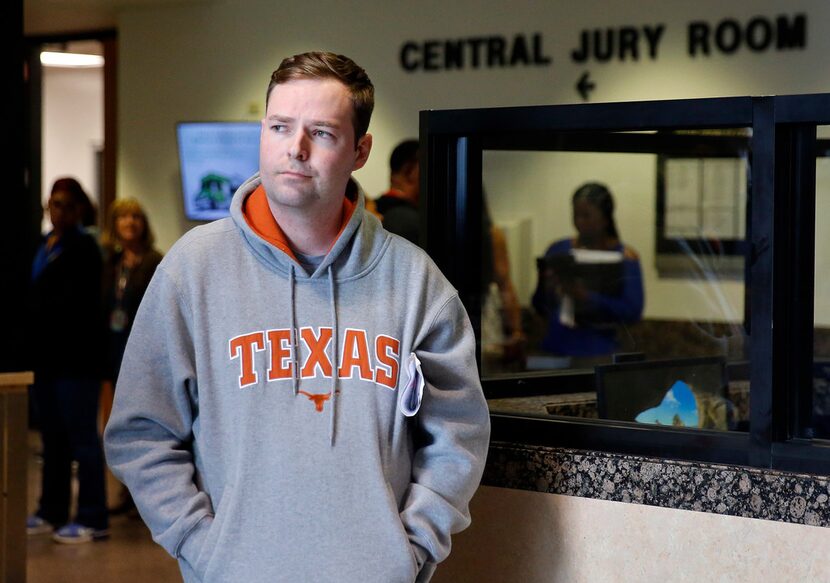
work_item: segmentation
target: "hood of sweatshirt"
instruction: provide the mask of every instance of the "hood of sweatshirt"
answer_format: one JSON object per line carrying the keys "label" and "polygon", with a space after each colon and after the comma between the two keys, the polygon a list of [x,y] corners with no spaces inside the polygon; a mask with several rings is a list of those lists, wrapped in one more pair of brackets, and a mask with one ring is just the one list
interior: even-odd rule
{"label": "hood of sweatshirt", "polygon": [[475,336],[457,292],[421,248],[382,229],[377,218],[363,210],[363,197],[355,182],[344,192],[342,228],[317,268],[298,263],[272,217],[257,176],[237,191],[231,217],[199,226],[186,233],[167,253],[142,300],[121,367],[114,410],[107,427],[107,458],[117,476],[129,486],[155,539],[179,560],[187,583],[223,581],[376,581],[408,583],[427,580],[436,563],[448,556],[452,534],[469,524],[468,503],[484,469],[489,433],[489,415],[476,370]]}
{"label": "hood of sweatshirt", "polygon": [[386,234],[377,220],[365,211],[365,193],[355,178],[350,178],[343,197],[343,216],[340,230],[319,266],[311,273],[307,273],[295,256],[277,222],[272,215],[258,172],[240,186],[233,198],[230,210],[232,219],[241,232],[245,241],[257,258],[277,273],[289,278],[292,270],[296,279],[313,279],[327,277],[330,267],[337,282],[359,276],[374,265],[386,243]]}
{"label": "hood of sweatshirt", "polygon": [[[300,393],[297,334],[301,324],[296,317],[297,280],[328,279],[331,327],[333,331],[329,357],[335,364],[339,353],[338,340],[337,284],[365,274],[377,263],[387,242],[387,235],[376,218],[365,211],[365,194],[357,181],[350,177],[344,193],[340,230],[320,264],[310,274],[298,261],[268,204],[265,191],[258,173],[242,184],[234,195],[231,206],[231,217],[245,241],[257,258],[275,273],[288,279],[290,294],[290,339],[292,368],[292,387],[295,397]],[[336,433],[338,376],[334,373],[331,377],[330,442],[334,446]]]}

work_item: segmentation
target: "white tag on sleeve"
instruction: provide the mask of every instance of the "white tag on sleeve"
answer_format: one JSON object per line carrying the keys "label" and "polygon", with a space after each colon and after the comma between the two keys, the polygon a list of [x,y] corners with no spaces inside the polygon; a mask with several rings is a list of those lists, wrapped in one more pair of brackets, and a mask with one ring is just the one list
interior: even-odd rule
{"label": "white tag on sleeve", "polygon": [[419,410],[423,395],[423,391],[425,383],[421,369],[421,364],[415,353],[411,353],[407,359],[405,366],[408,373],[408,380],[400,396],[399,403],[400,410],[405,416],[410,417],[414,416]]}

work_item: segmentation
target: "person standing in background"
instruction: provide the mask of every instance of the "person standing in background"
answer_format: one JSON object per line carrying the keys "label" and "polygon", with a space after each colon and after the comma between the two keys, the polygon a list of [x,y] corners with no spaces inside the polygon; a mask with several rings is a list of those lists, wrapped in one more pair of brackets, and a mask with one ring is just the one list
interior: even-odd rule
{"label": "person standing in background", "polygon": [[394,149],[390,157],[390,188],[375,200],[376,211],[381,215],[383,227],[387,230],[403,237],[413,243],[418,244],[420,224],[418,205],[420,190],[419,141],[410,138],[398,144]]}
{"label": "person standing in background", "polygon": [[106,379],[114,383],[117,378],[126,344],[138,307],[157,266],[161,261],[163,256],[154,246],[155,239],[146,214],[138,201],[132,198],[125,198],[114,201],[101,243],[105,253],[103,284],[103,296],[107,317],[107,360]]}
{"label": "person standing in background", "polygon": [[482,350],[482,369],[485,373],[524,369],[525,363],[526,336],[523,331],[521,307],[511,278],[509,256],[506,237],[504,231],[493,223],[486,197],[482,198],[482,305],[481,328]]}
{"label": "person standing in background", "polygon": [[[102,243],[105,255],[103,271],[103,296],[107,329],[105,383],[102,401],[102,412],[103,426],[107,422],[112,401],[113,388],[117,379],[127,341],[138,307],[158,264],[162,259],[162,254],[154,248],[154,236],[146,214],[138,201],[132,198],[119,198],[111,207]],[[111,511],[117,514],[128,512],[135,508],[128,490],[122,486],[118,506]]]}
{"label": "person standing in background", "polygon": [[[61,543],[80,543],[108,537],[108,514],[106,506],[104,463],[97,421],[103,347],[103,330],[101,324],[101,259],[98,242],[82,228],[82,216],[89,203],[87,195],[76,179],[60,178],[53,185],[47,207],[53,229],[45,238],[33,261],[30,301],[31,362],[36,377],[32,392],[33,406],[43,443],[42,493],[36,513],[27,519],[27,532],[33,535],[54,532],[53,539]],[[76,516],[70,521],[72,461],[78,461],[78,495]]]}

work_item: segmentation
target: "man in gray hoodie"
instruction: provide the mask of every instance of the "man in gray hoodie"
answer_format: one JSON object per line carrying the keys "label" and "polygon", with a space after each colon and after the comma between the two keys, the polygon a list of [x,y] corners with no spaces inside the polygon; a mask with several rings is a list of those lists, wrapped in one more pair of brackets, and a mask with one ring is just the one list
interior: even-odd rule
{"label": "man in gray hoodie", "polygon": [[233,199],[230,218],[192,229],[174,245],[158,268],[138,312],[120,372],[113,411],[105,435],[106,456],[114,473],[127,485],[155,540],[178,560],[185,582],[428,582],[437,564],[449,555],[451,535],[469,525],[468,505],[482,474],[489,438],[489,415],[477,375],[473,332],[458,295],[423,250],[383,230],[375,216],[364,211],[364,194],[350,174],[365,165],[373,140],[367,132],[373,104],[373,87],[366,73],[348,58],[330,53],[308,53],[285,59],[270,80],[261,137],[260,172],[240,187]]}

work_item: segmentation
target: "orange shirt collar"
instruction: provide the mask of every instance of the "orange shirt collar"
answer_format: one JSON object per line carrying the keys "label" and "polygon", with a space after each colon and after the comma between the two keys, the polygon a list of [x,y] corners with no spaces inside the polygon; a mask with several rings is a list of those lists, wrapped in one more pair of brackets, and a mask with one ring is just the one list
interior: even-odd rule
{"label": "orange shirt collar", "polygon": [[[281,250],[297,262],[297,259],[284,233],[274,217],[268,204],[267,197],[263,186],[259,185],[245,200],[242,207],[242,212],[246,222],[256,234]],[[339,231],[329,247],[329,251],[343,232],[356,208],[356,204],[344,196],[341,224]]]}

